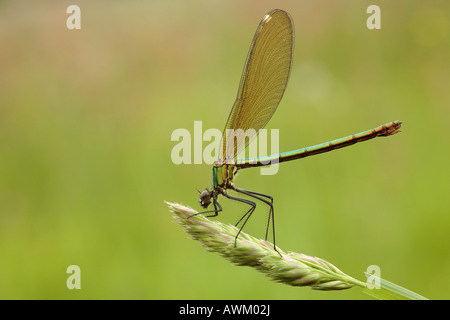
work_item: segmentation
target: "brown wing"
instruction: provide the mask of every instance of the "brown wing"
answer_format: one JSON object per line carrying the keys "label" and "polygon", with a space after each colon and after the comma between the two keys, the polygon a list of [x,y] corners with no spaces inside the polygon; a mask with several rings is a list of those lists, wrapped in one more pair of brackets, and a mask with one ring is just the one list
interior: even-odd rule
{"label": "brown wing", "polygon": [[293,20],[287,12],[280,10],[273,10],[264,16],[257,29],[250,48],[242,75],[236,100],[231,111],[222,138],[222,146],[219,161],[226,159],[234,159],[237,154],[246,147],[249,143],[269,121],[276,110],[283,95],[288,81],[293,57],[294,33]]}

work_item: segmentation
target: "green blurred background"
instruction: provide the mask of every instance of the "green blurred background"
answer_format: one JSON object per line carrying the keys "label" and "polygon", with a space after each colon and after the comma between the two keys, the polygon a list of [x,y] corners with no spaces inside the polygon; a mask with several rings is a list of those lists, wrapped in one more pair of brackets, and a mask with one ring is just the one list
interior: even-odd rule
{"label": "green blurred background", "polygon": [[[233,103],[250,43],[260,19],[274,7],[288,11],[294,19],[296,36],[293,70],[284,98],[267,128],[280,128],[280,151],[288,151],[363,131],[394,120],[404,121],[401,134],[282,165],[275,176],[261,176],[256,168],[241,172],[236,182],[242,188],[270,194],[275,197],[277,244],[283,249],[320,257],[360,280],[369,265],[379,265],[382,277],[432,299],[450,298],[450,199],[449,195],[450,77],[450,5],[448,1],[257,1],[76,1],[0,1],[0,298],[132,299],[371,299],[357,288],[338,292],[322,292],[276,284],[250,268],[234,266],[192,240],[173,222],[164,200],[186,204],[198,210],[197,189],[208,187],[211,182],[211,165],[174,165],[171,161],[171,132],[179,127],[192,131],[194,120],[203,120],[203,130],[223,127]],[[260,205],[244,231],[258,237],[264,237],[267,209]],[[224,211],[217,219],[234,224],[247,207],[222,199]],[[381,6],[381,30],[366,29],[366,8],[373,3]],[[81,290],[66,289],[66,268],[73,263],[81,267]],[[81,7],[81,30],[66,29],[67,7],[73,3]]]}

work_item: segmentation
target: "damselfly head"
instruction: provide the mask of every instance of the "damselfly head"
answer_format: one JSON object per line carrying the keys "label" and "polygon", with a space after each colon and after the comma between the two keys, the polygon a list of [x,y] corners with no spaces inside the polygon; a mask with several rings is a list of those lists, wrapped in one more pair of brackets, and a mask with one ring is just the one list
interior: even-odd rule
{"label": "damselfly head", "polygon": [[205,190],[200,193],[199,200],[198,200],[201,205],[204,208],[206,208],[210,205],[211,201],[211,195],[209,190]]}

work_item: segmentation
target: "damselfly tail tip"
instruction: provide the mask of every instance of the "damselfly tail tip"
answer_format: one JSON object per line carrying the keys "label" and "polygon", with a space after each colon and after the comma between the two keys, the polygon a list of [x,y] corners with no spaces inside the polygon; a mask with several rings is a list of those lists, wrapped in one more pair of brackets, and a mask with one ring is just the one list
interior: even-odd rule
{"label": "damselfly tail tip", "polygon": [[395,134],[399,132],[401,132],[400,129],[402,125],[402,122],[397,120],[398,121],[394,121],[393,124],[394,124],[393,126],[393,130],[391,131],[394,131],[390,134]]}
{"label": "damselfly tail tip", "polygon": [[379,136],[388,136],[396,134],[399,132],[402,125],[402,122],[397,120],[385,125],[381,126],[382,129],[380,133],[379,132]]}

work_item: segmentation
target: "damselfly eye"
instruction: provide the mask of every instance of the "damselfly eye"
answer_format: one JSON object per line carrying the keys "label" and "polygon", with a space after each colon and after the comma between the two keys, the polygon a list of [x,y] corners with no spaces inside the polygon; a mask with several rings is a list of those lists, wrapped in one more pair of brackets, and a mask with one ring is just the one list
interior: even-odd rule
{"label": "damselfly eye", "polygon": [[211,195],[209,191],[207,190],[205,190],[201,192],[200,196],[199,201],[202,207],[206,208],[210,205],[211,201]]}

